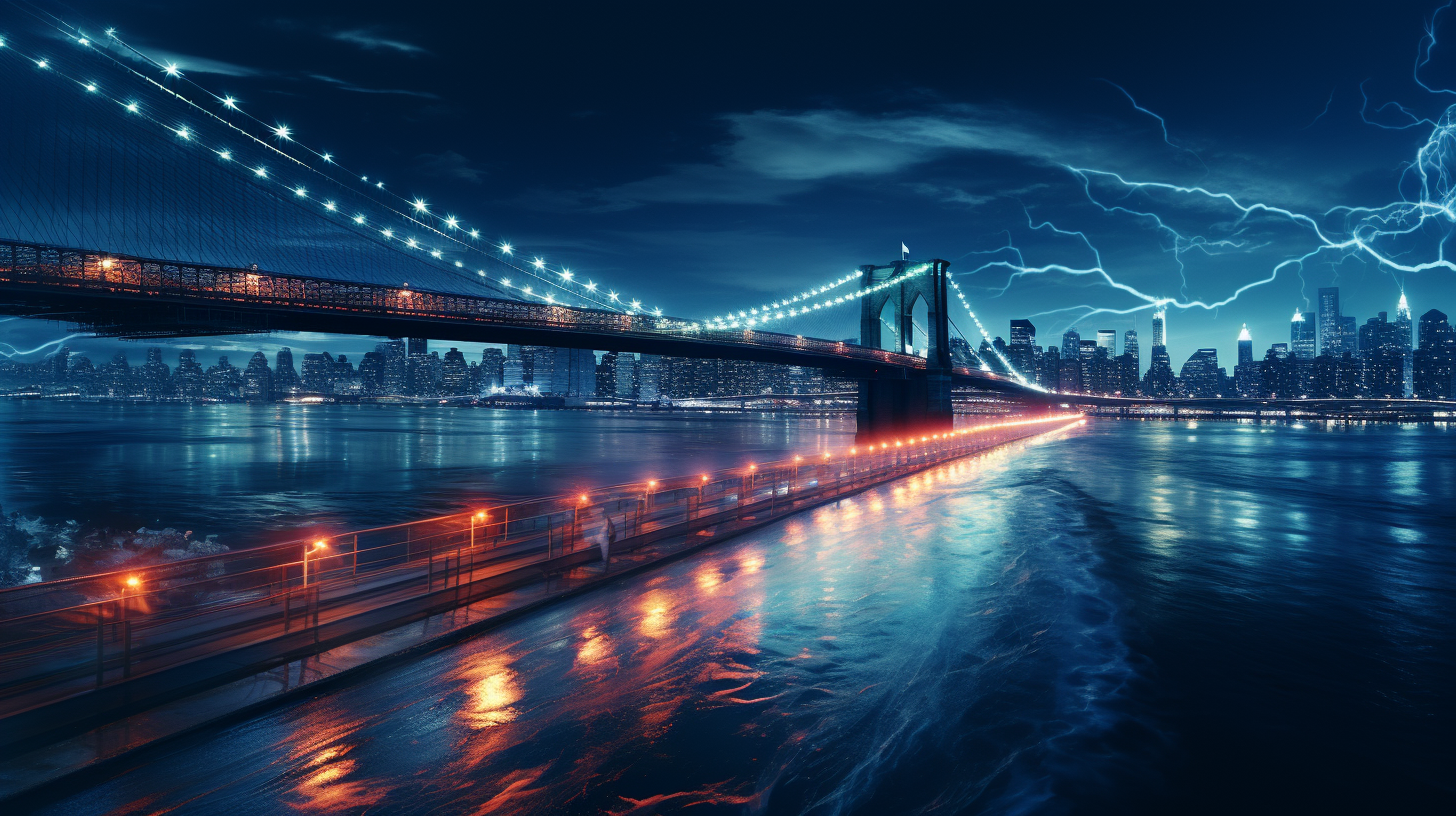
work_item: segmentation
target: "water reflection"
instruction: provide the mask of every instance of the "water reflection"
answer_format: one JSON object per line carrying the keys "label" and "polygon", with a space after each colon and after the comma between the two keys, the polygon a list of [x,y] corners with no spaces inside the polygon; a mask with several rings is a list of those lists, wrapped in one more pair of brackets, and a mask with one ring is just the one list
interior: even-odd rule
{"label": "water reflection", "polygon": [[[1230,812],[1269,793],[1270,768],[1298,795],[1275,802],[1283,812],[1335,812],[1354,802],[1365,812],[1439,812],[1412,799],[1445,783],[1444,750],[1456,717],[1442,702],[1455,682],[1456,551],[1428,544],[1451,538],[1450,516],[1385,486],[1386,466],[1369,467],[1362,483],[1341,462],[1363,440],[1387,457],[1428,457],[1428,472],[1450,473],[1456,450],[1434,429],[1395,446],[1387,435],[1344,437],[1313,428],[1282,436],[1231,424],[1201,423],[1197,457],[1189,453],[1182,424],[1094,423],[1055,442],[961,462],[892,489],[876,489],[549,608],[459,646],[182,746],[58,806],[54,813],[104,812],[145,797],[148,809],[227,814],[268,812],[281,777],[298,807],[360,813],[889,813]],[[1321,482],[1271,476],[1267,457],[1247,451],[1268,444],[1280,460],[1305,459]]]}

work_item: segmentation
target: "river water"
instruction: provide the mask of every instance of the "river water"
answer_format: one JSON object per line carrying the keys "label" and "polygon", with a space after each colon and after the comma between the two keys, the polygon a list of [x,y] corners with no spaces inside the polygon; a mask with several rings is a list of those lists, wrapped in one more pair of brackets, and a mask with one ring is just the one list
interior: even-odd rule
{"label": "river water", "polygon": [[457,646],[229,727],[147,750],[121,773],[53,804],[48,813],[688,813],[883,814],[906,813],[1456,813],[1456,509],[1456,438],[1448,428],[1097,421],[1087,426],[866,492],[563,603]]}
{"label": "river water", "polygon": [[765,418],[761,415],[640,412],[528,411],[406,406],[93,404],[51,401],[0,401],[0,507],[52,524],[76,521],[81,530],[174,527],[236,548],[298,537],[306,526],[345,531],[457,512],[480,500],[566,493],[585,486],[605,485],[732,466],[843,442],[855,432],[853,416]]}

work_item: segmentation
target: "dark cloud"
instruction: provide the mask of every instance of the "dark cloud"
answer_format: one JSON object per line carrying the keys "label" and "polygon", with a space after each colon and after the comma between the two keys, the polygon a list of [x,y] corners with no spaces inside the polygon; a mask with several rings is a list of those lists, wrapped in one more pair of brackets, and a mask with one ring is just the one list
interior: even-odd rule
{"label": "dark cloud", "polygon": [[452,149],[438,153],[424,153],[415,158],[414,165],[422,176],[430,178],[462,181],[472,184],[481,184],[486,172]]}

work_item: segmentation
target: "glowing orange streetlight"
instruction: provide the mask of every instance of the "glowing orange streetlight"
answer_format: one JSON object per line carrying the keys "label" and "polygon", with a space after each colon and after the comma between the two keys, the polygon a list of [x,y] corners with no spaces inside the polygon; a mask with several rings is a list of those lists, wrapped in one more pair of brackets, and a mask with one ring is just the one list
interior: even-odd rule
{"label": "glowing orange streetlight", "polygon": [[121,595],[121,599],[120,620],[125,621],[127,617],[127,612],[128,606],[127,595],[129,590],[134,594],[140,585],[140,580],[137,576],[133,575],[126,578],[123,584]]}
{"label": "glowing orange streetlight", "polygon": [[473,549],[475,545],[476,535],[476,527],[477,523],[484,524],[489,515],[484,511],[478,511],[471,516],[470,537],[470,545]]}
{"label": "glowing orange streetlight", "polygon": [[303,586],[307,588],[308,582],[308,563],[309,555],[323,549],[327,549],[328,545],[327,541],[321,539],[314,541],[311,549],[305,550],[302,561],[303,571]]}

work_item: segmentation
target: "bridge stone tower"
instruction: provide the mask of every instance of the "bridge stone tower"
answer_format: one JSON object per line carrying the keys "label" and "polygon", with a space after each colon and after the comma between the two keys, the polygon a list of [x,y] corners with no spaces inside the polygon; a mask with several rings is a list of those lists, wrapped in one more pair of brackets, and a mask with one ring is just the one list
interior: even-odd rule
{"label": "bridge stone tower", "polygon": [[[861,289],[880,287],[862,298],[860,342],[863,347],[884,349],[923,357],[927,363],[924,372],[892,373],[859,381],[857,439],[868,440],[910,431],[940,431],[952,428],[951,375],[952,366],[948,314],[947,261],[937,259],[928,261],[896,261],[886,266],[862,265]],[[918,304],[925,305],[925,326],[915,319]],[[914,341],[918,335],[924,337],[923,348]]]}

